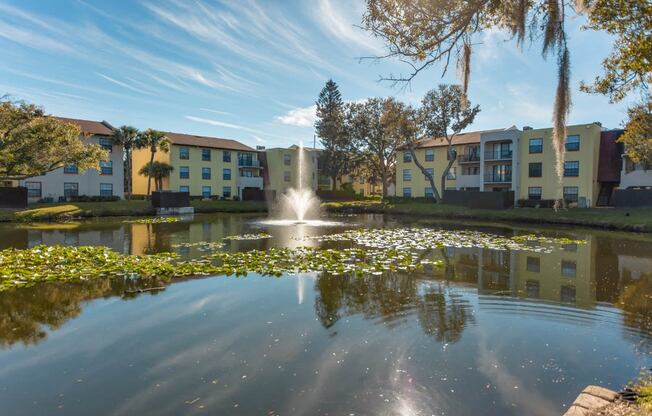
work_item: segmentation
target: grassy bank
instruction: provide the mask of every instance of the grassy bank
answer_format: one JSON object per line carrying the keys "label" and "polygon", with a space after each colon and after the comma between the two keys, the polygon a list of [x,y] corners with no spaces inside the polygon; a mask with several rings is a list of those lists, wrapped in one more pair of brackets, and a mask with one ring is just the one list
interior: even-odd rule
{"label": "grassy bank", "polygon": [[523,208],[499,210],[471,209],[458,206],[437,204],[429,202],[412,202],[386,203],[376,200],[369,201],[331,202],[323,204],[327,211],[337,213],[377,213],[461,219],[468,219],[486,221],[519,222],[545,224],[557,224],[576,225],[628,231],[652,232],[652,208],[615,209],[611,208],[573,209],[555,211],[547,208]]}
{"label": "grassy bank", "polygon": [[[154,215],[155,211],[150,205],[148,201],[122,201],[111,202],[89,202],[54,204],[37,204],[26,210],[12,211],[0,210],[0,222],[19,221],[23,222],[36,221],[53,221],[76,218],[123,216],[143,216]],[[251,201],[191,201],[191,205],[195,208],[196,213],[232,212],[236,213],[245,212],[266,212],[267,208],[265,202]]]}

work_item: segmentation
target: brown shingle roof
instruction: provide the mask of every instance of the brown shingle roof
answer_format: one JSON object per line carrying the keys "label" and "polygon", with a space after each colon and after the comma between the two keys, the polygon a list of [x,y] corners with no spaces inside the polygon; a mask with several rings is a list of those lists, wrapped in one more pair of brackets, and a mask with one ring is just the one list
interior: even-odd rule
{"label": "brown shingle roof", "polygon": [[192,135],[169,132],[164,133],[168,137],[172,144],[179,145],[192,146],[222,149],[247,151],[254,151],[256,150],[246,145],[235,140],[211,137]]}
{"label": "brown shingle roof", "polygon": [[[509,128],[503,128],[486,130],[476,131],[461,133],[455,136],[452,141],[453,145],[476,144],[480,143],[481,134],[510,130],[516,127],[511,127]],[[417,147],[420,148],[447,146],[448,144],[443,137],[441,138],[426,138],[422,139]]]}
{"label": "brown shingle roof", "polygon": [[76,119],[60,117],[53,117],[63,122],[78,125],[81,129],[82,133],[87,134],[109,136],[114,135],[110,125],[106,122],[94,121],[90,120]]}

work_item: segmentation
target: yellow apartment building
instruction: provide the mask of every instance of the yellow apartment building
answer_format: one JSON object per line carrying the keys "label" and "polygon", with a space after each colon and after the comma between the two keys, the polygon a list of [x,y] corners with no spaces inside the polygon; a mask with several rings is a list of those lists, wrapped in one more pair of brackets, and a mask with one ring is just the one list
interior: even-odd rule
{"label": "yellow apartment building", "polygon": [[560,186],[555,169],[556,159],[553,145],[552,128],[538,129],[524,129],[520,140],[521,144],[518,149],[520,166],[518,171],[520,187],[516,199],[538,199],[549,200],[556,199],[562,196],[567,202],[583,207],[595,206],[598,199],[599,188],[598,175],[601,125],[596,123],[569,126],[567,130],[567,137],[565,147],[564,177]]}
{"label": "yellow apartment building", "polygon": [[[155,160],[168,163],[175,168],[169,177],[163,180],[163,189],[184,192],[189,192],[191,196],[200,196],[204,198],[217,197],[226,199],[241,198],[243,190],[247,188],[263,189],[262,167],[258,159],[258,153],[252,148],[234,140],[167,132],[165,134],[171,142],[170,151],[166,153],[159,151],[155,154]],[[150,149],[138,149],[133,152],[133,193],[137,195],[145,195],[147,191],[147,177],[138,174],[139,169],[150,161]]]}
{"label": "yellow apartment building", "polygon": [[314,190],[318,190],[319,180],[318,162],[320,149],[303,147],[303,165],[301,169],[299,146],[294,145],[287,148],[272,148],[264,150],[264,189],[278,196],[285,192],[290,188],[299,189],[300,185],[310,187]]}
{"label": "yellow apartment building", "polygon": [[[446,189],[479,190],[480,182],[480,136],[486,131],[476,131],[456,135],[453,139],[453,144],[458,156],[451,168],[446,181]],[[397,156],[396,181],[396,196],[413,197],[432,197],[433,193],[430,183],[412,159],[410,150],[400,150]],[[443,191],[439,189],[441,175],[448,163],[447,142],[441,138],[425,139],[421,141],[415,151],[418,161],[433,174],[437,189],[441,195]]]}

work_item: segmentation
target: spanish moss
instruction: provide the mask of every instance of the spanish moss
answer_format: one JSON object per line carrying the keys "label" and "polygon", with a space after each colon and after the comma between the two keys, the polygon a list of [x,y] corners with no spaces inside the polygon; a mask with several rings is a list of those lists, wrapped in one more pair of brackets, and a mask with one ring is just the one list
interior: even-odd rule
{"label": "spanish moss", "polygon": [[554,106],[553,123],[553,146],[555,151],[556,161],[556,173],[560,184],[559,189],[560,195],[562,190],[561,182],[563,178],[565,152],[566,123],[570,110],[571,104],[569,84],[570,74],[570,70],[569,51],[565,46],[558,58],[558,82]]}
{"label": "spanish moss", "polygon": [[471,55],[472,51],[469,43],[464,43],[460,60],[460,70],[462,81],[462,87],[463,91],[462,100],[462,106],[464,109],[468,107],[468,94],[467,94],[470,77],[471,65]]}

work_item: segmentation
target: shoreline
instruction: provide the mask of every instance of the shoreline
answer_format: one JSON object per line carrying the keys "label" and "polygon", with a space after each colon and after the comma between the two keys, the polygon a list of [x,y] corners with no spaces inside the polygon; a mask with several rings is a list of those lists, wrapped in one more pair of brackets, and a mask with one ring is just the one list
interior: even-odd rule
{"label": "shoreline", "polygon": [[354,201],[350,202],[326,202],[321,205],[328,212],[333,213],[356,214],[383,214],[445,219],[454,219],[511,223],[546,224],[585,227],[607,230],[612,230],[643,233],[652,233],[652,208],[638,208],[626,209],[604,208],[568,209],[556,212],[551,208],[514,208],[502,210],[471,209],[458,206],[437,204],[425,202],[389,203],[383,203],[379,201]]}
{"label": "shoreline", "polygon": [[[643,233],[652,233],[652,208],[636,208],[626,209],[604,208],[568,209],[556,212],[550,208],[516,208],[501,210],[471,209],[452,205],[435,204],[431,202],[415,201],[392,203],[375,200],[362,200],[342,202],[324,202],[320,205],[325,212],[339,214],[380,214],[439,219],[451,219],[528,224],[542,224],[585,227],[599,229]],[[0,209],[0,223],[53,222],[105,217],[155,217],[155,210],[150,206],[148,201],[117,201],[104,203],[90,202],[34,205],[25,210],[8,211]],[[198,201],[190,201],[196,213],[268,213],[267,203],[261,201]]]}

